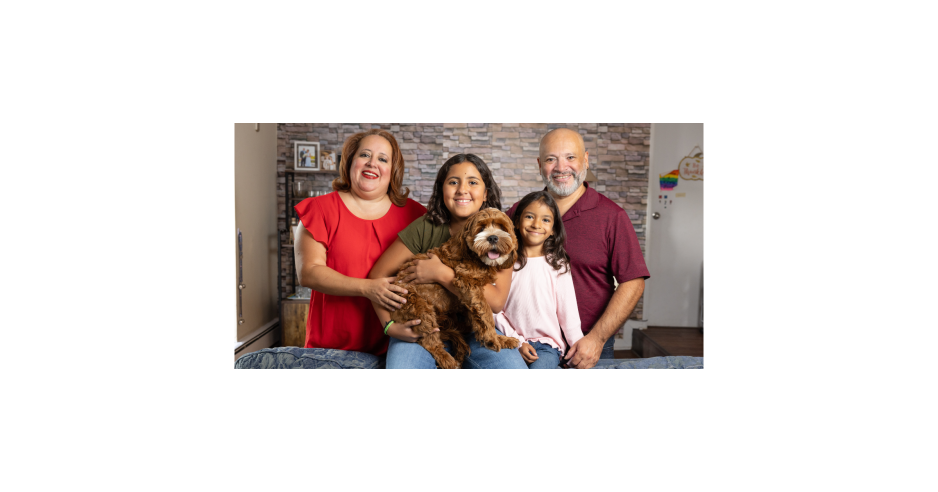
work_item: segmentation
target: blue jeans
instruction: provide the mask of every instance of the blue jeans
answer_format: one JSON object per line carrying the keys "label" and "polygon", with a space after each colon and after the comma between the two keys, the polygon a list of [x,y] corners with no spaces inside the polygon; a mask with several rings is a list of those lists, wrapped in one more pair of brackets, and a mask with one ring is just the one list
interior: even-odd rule
{"label": "blue jeans", "polygon": [[606,341],[603,347],[601,352],[600,359],[615,359],[614,354],[615,334]]}
{"label": "blue jeans", "polygon": [[[463,369],[526,369],[527,366],[517,349],[503,349],[498,352],[483,347],[471,334],[467,339],[471,352],[463,364]],[[407,342],[391,337],[387,353],[386,369],[436,369],[436,362],[427,350],[418,344]],[[451,346],[444,341],[446,351],[451,354]],[[495,329],[500,334],[504,334],[499,330]]]}
{"label": "blue jeans", "polygon": [[560,361],[560,354],[559,350],[547,344],[535,341],[528,341],[527,343],[531,345],[535,349],[538,359],[528,365],[528,369],[558,369]]}

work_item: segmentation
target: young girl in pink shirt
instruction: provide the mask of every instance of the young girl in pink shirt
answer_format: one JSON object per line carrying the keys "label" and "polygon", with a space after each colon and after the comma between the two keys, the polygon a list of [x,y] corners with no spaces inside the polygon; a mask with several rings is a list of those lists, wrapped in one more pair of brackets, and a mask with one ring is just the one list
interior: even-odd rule
{"label": "young girl in pink shirt", "polygon": [[517,338],[522,344],[519,351],[530,369],[557,369],[565,349],[583,337],[568,257],[564,249],[565,237],[564,227],[555,201],[546,190],[527,194],[519,203],[512,218],[519,241],[518,260],[513,270],[510,290],[504,309],[496,317],[497,326],[505,335]]}

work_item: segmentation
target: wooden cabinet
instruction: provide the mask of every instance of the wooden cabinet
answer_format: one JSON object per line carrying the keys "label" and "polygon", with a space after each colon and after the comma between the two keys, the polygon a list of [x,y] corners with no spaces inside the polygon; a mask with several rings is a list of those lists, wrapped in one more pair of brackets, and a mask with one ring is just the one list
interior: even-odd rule
{"label": "wooden cabinet", "polygon": [[283,299],[281,303],[281,320],[282,332],[281,345],[301,347],[305,346],[306,327],[310,299]]}

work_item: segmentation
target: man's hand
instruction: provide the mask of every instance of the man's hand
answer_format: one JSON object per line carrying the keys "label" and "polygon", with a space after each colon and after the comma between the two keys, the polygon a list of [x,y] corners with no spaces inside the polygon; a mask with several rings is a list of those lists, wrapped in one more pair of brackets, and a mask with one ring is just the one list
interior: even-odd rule
{"label": "man's hand", "polygon": [[604,342],[593,336],[591,332],[573,344],[565,355],[564,360],[566,367],[570,367],[580,369],[588,369],[593,367],[600,358]]}
{"label": "man's hand", "polygon": [[537,360],[538,358],[536,351],[531,345],[527,343],[523,343],[519,349],[519,352],[526,363],[530,364]]}

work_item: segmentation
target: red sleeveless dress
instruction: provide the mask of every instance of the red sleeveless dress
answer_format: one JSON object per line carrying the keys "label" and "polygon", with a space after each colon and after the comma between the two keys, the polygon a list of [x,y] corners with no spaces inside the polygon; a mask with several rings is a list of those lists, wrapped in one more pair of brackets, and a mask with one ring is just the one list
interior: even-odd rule
{"label": "red sleeveless dress", "polygon": [[[355,278],[365,278],[381,255],[397,237],[398,233],[412,222],[426,213],[426,208],[409,198],[403,208],[392,204],[385,216],[375,220],[363,220],[352,214],[335,191],[326,195],[305,199],[294,207],[301,222],[315,239],[327,248],[327,266],[344,275]],[[388,340],[368,298],[364,297],[334,296],[321,293],[314,290],[311,297],[306,329],[305,348],[328,348],[362,352],[379,355],[387,352]]]}

